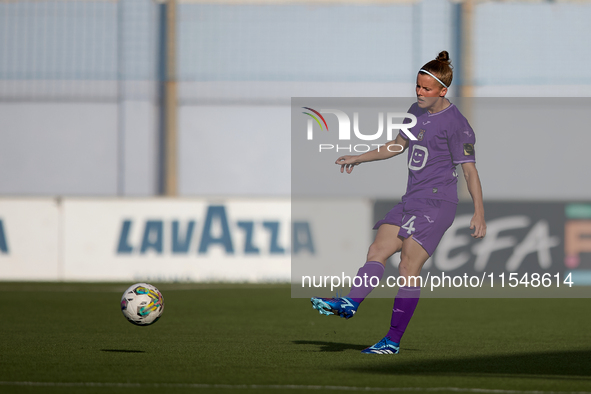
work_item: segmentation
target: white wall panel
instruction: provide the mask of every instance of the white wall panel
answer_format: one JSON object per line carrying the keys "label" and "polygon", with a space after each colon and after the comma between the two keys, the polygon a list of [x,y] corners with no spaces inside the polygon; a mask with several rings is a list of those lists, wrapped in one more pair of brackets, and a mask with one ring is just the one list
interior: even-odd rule
{"label": "white wall panel", "polygon": [[60,209],[56,199],[8,199],[0,198],[0,280],[34,280],[55,281],[61,278],[61,268],[59,264],[60,253],[59,220]]}

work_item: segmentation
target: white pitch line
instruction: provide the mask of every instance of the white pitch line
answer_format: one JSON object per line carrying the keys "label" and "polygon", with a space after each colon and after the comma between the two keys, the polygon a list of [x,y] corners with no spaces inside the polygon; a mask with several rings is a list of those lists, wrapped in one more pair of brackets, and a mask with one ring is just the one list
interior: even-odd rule
{"label": "white pitch line", "polygon": [[351,391],[382,392],[402,392],[409,391],[432,392],[449,391],[463,393],[509,394],[591,394],[591,392],[580,391],[576,392],[572,391],[534,391],[469,388],[447,387],[362,387],[346,386],[296,385],[247,385],[210,384],[156,383],[113,383],[91,382],[21,382],[0,381],[0,386],[25,386],[48,387],[100,387],[111,388],[115,387],[124,388],[184,388],[207,389],[235,389],[240,390],[245,389],[262,390],[266,389],[287,390],[291,389],[298,390],[328,390]]}

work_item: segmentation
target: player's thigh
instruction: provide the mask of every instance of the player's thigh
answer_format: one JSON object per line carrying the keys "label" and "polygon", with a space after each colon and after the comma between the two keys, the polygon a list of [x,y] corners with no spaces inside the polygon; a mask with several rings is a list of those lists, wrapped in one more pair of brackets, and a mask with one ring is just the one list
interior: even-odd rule
{"label": "player's thigh", "polygon": [[429,255],[425,248],[415,241],[412,236],[404,239],[402,243],[401,257],[401,261],[399,265],[399,274],[406,277],[419,275],[424,264],[429,257]]}
{"label": "player's thigh", "polygon": [[406,203],[399,236],[406,238],[412,237],[415,242],[422,246],[425,251],[430,255],[432,255],[444,234],[454,221],[457,205],[443,200],[423,199],[413,199]]}
{"label": "player's thigh", "polygon": [[383,262],[382,259],[386,259],[402,249],[403,239],[397,236],[400,229],[400,226],[389,224],[382,224],[379,228],[373,243],[370,247],[368,253],[368,260],[375,260]]}

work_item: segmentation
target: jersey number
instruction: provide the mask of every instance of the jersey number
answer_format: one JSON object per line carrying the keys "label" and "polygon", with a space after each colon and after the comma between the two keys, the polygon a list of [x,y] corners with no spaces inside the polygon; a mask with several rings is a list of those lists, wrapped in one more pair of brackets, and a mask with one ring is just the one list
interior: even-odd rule
{"label": "jersey number", "polygon": [[415,230],[414,225],[414,221],[416,218],[416,216],[412,216],[405,224],[400,227],[406,230],[408,234],[412,234]]}

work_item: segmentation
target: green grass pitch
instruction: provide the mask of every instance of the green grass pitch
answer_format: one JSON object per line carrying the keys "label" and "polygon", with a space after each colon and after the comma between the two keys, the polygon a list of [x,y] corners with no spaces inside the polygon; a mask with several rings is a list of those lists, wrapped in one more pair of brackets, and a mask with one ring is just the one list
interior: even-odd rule
{"label": "green grass pitch", "polygon": [[298,393],[363,391],[374,392],[459,392],[480,393],[591,392],[591,309],[589,299],[422,299],[402,343],[400,355],[364,355],[359,351],[382,338],[388,327],[392,304],[391,299],[367,299],[352,320],[318,315],[307,299],[291,299],[288,285],[215,285],[155,284],[164,294],[165,312],[160,321],[150,327],[137,327],[127,322],[119,310],[120,296],[128,284],[44,284],[0,283],[0,393],[127,393],[134,391],[177,393]]}

